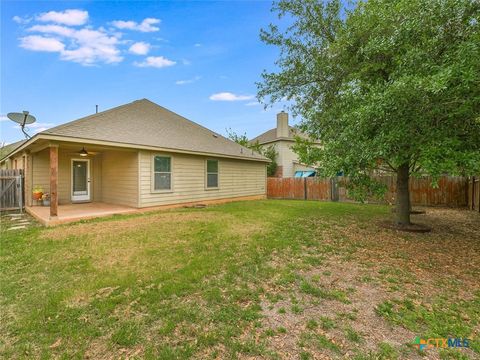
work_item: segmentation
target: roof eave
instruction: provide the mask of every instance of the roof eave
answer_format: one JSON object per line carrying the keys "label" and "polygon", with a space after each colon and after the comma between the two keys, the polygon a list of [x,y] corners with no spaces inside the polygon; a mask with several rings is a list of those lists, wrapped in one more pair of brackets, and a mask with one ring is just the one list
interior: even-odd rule
{"label": "roof eave", "polygon": [[2,161],[10,157],[19,151],[27,147],[35,141],[41,139],[56,141],[62,141],[82,143],[98,145],[102,145],[137,149],[159,151],[197,155],[212,156],[252,161],[265,162],[271,162],[271,160],[265,157],[261,158],[257,158],[244,156],[237,156],[225,154],[195,151],[158,147],[146,145],[106,141],[82,138],[60,135],[42,133],[38,133],[33,137],[16,149],[11,152],[0,161]]}
{"label": "roof eave", "polygon": [[[296,142],[295,138],[288,138],[284,137],[282,138],[276,138],[276,139],[263,142],[258,142],[258,145],[264,145],[273,143],[281,141],[294,142]],[[321,142],[317,141],[314,141],[313,144],[317,145],[321,145]]]}
{"label": "roof eave", "polygon": [[35,135],[26,141],[6,155],[2,158],[0,159],[0,163],[4,162],[5,161],[13,155],[19,151],[23,149],[35,141],[37,141],[36,140],[40,134],[35,134]]}
{"label": "roof eave", "polygon": [[295,139],[293,138],[282,137],[280,138],[275,138],[275,139],[262,142],[258,142],[259,145],[271,144],[272,143],[280,141],[284,141],[295,142]]}

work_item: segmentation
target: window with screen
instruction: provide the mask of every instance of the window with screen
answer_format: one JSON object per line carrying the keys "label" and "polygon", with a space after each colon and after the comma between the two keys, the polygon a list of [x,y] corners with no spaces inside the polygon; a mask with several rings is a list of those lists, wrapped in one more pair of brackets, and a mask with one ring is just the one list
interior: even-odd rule
{"label": "window with screen", "polygon": [[171,157],[165,156],[154,156],[153,163],[153,190],[157,191],[166,190],[171,190],[172,186],[171,171]]}
{"label": "window with screen", "polygon": [[218,188],[218,160],[207,160],[206,171],[206,180],[207,188]]}

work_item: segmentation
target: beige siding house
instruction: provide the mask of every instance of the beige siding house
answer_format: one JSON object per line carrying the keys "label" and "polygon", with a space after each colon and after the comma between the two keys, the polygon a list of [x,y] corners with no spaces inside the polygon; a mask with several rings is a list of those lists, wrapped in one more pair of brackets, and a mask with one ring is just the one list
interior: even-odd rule
{"label": "beige siding house", "polygon": [[[203,203],[239,199],[253,199],[264,198],[266,194],[266,164],[270,161],[261,155],[168,110],[148,100],[143,99],[49,129],[38,134],[27,141],[19,142],[1,161],[3,167],[25,169],[25,189],[27,210],[47,224],[52,224],[75,218],[81,208],[87,216],[89,208],[92,216],[112,212],[127,212],[134,209],[171,205]],[[31,197],[34,187],[39,187],[52,198],[49,208],[43,207]]]}
{"label": "beige siding house", "polygon": [[274,146],[277,153],[277,160],[278,166],[275,177],[293,177],[297,171],[307,172],[315,171],[315,168],[301,164],[298,159],[298,155],[291,148],[295,141],[295,137],[298,136],[306,138],[306,136],[293,127],[289,126],[288,117],[288,113],[282,111],[277,116],[277,127],[269,130],[249,141],[252,143],[257,143],[263,146],[261,147]]}

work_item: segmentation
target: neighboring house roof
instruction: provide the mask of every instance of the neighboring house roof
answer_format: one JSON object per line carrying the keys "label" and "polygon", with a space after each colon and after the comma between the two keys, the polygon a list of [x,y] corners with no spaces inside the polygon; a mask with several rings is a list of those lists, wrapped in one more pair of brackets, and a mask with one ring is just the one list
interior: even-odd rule
{"label": "neighboring house roof", "polygon": [[194,152],[263,161],[269,161],[267,158],[220,135],[146,99],[142,99],[95,114],[40,132],[35,136],[56,136],[68,138],[77,138],[133,145],[154,147],[173,151],[178,150],[189,152]]}
{"label": "neighboring house roof", "polygon": [[294,141],[296,136],[299,136],[303,138],[308,138],[305,134],[301,132],[297,129],[293,127],[289,126],[290,133],[290,137],[277,137],[277,128],[273,128],[250,140],[250,143],[257,143],[257,141],[260,145],[262,144],[269,143],[281,140]]}
{"label": "neighboring house roof", "polygon": [[4,146],[0,148],[0,159],[2,159],[7,155],[12,152],[17,148],[24,144],[27,140],[26,138],[25,140],[21,140]]}

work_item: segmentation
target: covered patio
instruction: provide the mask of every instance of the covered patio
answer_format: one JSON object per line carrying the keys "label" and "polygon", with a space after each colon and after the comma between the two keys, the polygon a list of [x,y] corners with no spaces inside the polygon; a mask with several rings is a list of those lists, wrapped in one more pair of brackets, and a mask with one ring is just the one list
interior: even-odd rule
{"label": "covered patio", "polygon": [[110,216],[116,214],[125,214],[138,212],[138,209],[126,206],[99,202],[93,202],[89,203],[84,203],[72,204],[58,205],[58,215],[52,217],[50,213],[50,207],[46,206],[27,206],[26,211],[44,225],[49,226],[72,222],[81,220],[85,220],[99,217]]}
{"label": "covered patio", "polygon": [[[130,149],[78,142],[46,141],[40,140],[23,153],[25,160],[25,200],[27,212],[43,224],[48,226],[115,214],[121,214],[135,211],[138,206],[138,151]],[[44,201],[33,198],[33,189],[37,189],[42,194],[47,194],[48,206],[42,206]]]}

